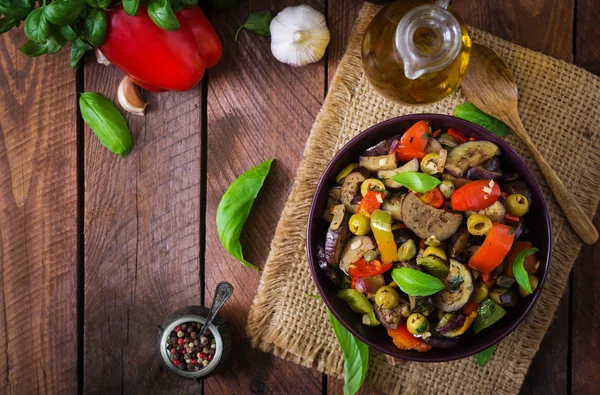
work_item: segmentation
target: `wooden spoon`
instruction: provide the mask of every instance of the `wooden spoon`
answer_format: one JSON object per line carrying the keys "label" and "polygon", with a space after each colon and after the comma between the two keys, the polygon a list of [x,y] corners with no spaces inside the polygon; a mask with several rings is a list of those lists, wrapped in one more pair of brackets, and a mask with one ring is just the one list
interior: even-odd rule
{"label": "wooden spoon", "polygon": [[520,119],[518,112],[518,94],[517,87],[512,74],[508,66],[494,51],[487,47],[479,44],[473,44],[469,69],[462,83],[462,87],[469,101],[486,113],[506,123],[525,144],[538,165],[555,197],[573,228],[582,240],[589,245],[594,244],[598,239],[598,232],[589,218],[578,204],[573,195],[566,187],[538,150],[526,131]]}

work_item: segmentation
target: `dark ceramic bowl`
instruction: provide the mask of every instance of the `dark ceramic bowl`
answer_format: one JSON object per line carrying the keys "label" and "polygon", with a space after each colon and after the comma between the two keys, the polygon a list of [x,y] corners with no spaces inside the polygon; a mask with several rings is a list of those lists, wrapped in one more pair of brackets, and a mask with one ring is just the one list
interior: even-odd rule
{"label": "dark ceramic bowl", "polygon": [[[340,150],[327,167],[318,184],[310,209],[307,228],[307,248],[310,268],[317,287],[326,305],[347,330],[371,347],[383,353],[406,360],[422,362],[441,362],[455,360],[473,355],[499,342],[514,330],[520,324],[536,302],[546,279],[552,250],[552,238],[551,223],[546,201],[541,189],[532,172],[523,160],[507,143],[475,124],[450,116],[434,114],[416,114],[387,120],[368,129],[353,139]],[[500,321],[476,335],[469,331],[461,337],[460,343],[450,349],[432,348],[429,352],[420,353],[414,350],[404,351],[396,348],[382,326],[370,328],[361,323],[361,315],[353,312],[345,302],[337,297],[337,288],[319,267],[317,259],[317,245],[324,242],[328,224],[320,217],[326,207],[328,191],[335,183],[335,176],[349,163],[355,162],[364,150],[383,140],[402,133],[418,120],[429,120],[433,130],[453,128],[477,139],[491,141],[501,148],[503,170],[516,172],[521,180],[527,184],[532,194],[533,203],[528,214],[528,221],[530,233],[527,238],[538,248],[540,283],[538,288],[531,296],[519,299],[518,306],[506,309],[507,313]]]}

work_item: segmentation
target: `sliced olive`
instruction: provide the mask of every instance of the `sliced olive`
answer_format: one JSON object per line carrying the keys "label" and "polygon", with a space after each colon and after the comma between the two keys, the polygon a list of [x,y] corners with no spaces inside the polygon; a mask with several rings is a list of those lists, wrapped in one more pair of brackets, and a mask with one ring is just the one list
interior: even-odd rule
{"label": "sliced olive", "polygon": [[417,257],[417,264],[425,268],[428,273],[442,280],[443,280],[447,277],[449,269],[449,265],[441,259],[436,256],[430,256]]}
{"label": "sliced olive", "polygon": [[454,192],[455,188],[454,183],[450,180],[443,180],[439,186],[439,189],[442,194],[445,198],[450,198]]}
{"label": "sliced olive", "polygon": [[429,256],[435,256],[445,261],[447,261],[447,256],[445,252],[442,248],[429,246],[424,250],[423,255],[424,257]]}
{"label": "sliced olive", "polygon": [[409,240],[403,243],[398,249],[398,260],[402,262],[410,261],[412,259],[416,256],[417,252],[416,246],[413,240],[409,238]]}
{"label": "sliced olive", "polygon": [[423,173],[430,175],[434,175],[438,173],[438,165],[439,155],[436,153],[429,153],[421,160],[420,164],[420,168]]}
{"label": "sliced olive", "polygon": [[368,192],[372,190],[385,191],[385,186],[383,182],[375,178],[369,178],[364,181],[361,185],[360,190],[363,197],[367,195]]}
{"label": "sliced olive", "polygon": [[529,203],[527,199],[524,195],[518,194],[510,194],[506,200],[507,208],[510,214],[518,217],[522,217],[528,212],[529,208]]}
{"label": "sliced olive", "polygon": [[349,220],[349,228],[352,233],[356,235],[367,235],[370,231],[370,219],[362,214],[358,213],[352,215]]}
{"label": "sliced olive", "polygon": [[467,227],[470,234],[477,236],[482,236],[487,234],[492,228],[492,223],[490,219],[484,215],[478,214],[474,214],[468,217],[467,223]]}

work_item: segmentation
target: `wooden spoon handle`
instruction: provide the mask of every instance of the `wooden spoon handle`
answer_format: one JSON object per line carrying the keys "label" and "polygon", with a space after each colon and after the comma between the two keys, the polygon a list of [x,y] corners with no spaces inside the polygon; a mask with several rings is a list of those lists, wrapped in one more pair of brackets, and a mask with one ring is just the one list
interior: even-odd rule
{"label": "wooden spoon handle", "polygon": [[518,115],[513,113],[507,115],[506,119],[507,123],[522,140],[526,145],[529,151],[536,161],[556,199],[573,228],[582,240],[589,245],[594,244],[598,239],[599,235],[590,218],[585,213],[575,199],[572,193],[568,190],[555,172],[540,153],[526,131]]}

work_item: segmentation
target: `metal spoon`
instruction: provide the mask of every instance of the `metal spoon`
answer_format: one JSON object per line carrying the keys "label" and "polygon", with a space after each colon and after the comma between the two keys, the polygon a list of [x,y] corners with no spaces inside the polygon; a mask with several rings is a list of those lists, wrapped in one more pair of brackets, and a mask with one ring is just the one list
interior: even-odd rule
{"label": "metal spoon", "polygon": [[198,337],[202,337],[211,324],[216,315],[225,302],[229,299],[233,292],[233,287],[230,283],[226,282],[220,282],[216,288],[212,305],[205,322],[198,336]]}
{"label": "metal spoon", "polygon": [[518,94],[517,87],[512,74],[508,66],[494,51],[487,47],[479,44],[473,44],[469,69],[462,83],[462,88],[470,102],[483,111],[507,124],[524,143],[537,163],[556,199],[574,230],[585,243],[589,245],[594,244],[598,239],[598,232],[589,218],[578,204],[573,195],[566,187],[538,150],[525,129],[518,114]]}

